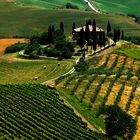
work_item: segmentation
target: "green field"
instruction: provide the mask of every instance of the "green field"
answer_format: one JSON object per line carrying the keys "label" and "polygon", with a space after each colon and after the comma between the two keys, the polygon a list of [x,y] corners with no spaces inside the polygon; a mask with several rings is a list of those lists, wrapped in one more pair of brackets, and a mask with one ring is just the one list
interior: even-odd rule
{"label": "green field", "polygon": [[109,13],[113,13],[126,14],[133,14],[139,16],[140,16],[140,11],[139,13],[140,5],[140,1],[138,0],[128,0],[130,1],[124,0],[116,0],[118,1],[114,0],[91,0],[96,3],[97,8],[101,10],[102,11],[104,11]]}
{"label": "green field", "polygon": [[137,48],[133,46],[135,45],[131,44],[132,45],[129,44],[124,46],[123,45],[115,50],[116,53],[119,54],[132,58],[139,60],[140,60],[140,49],[138,46]]}
{"label": "green field", "polygon": [[102,14],[100,15],[92,13],[94,12],[89,12],[77,10],[48,10],[35,8],[18,6],[11,3],[10,4],[2,0],[1,0],[0,5],[0,32],[0,36],[3,37],[10,37],[16,35],[28,35],[35,32],[40,32],[47,31],[50,24],[55,25],[55,29],[59,27],[60,21],[63,21],[65,25],[65,29],[66,33],[71,33],[72,25],[74,21],[76,24],[76,26],[80,26],[84,24],[86,20],[95,18],[97,22],[97,25],[105,30],[107,25],[107,20],[110,20],[112,27],[119,27],[124,30],[125,34],[125,35],[136,36],[140,36],[139,31],[140,33],[140,25],[139,25],[132,20],[134,19],[125,16],[106,14]]}
{"label": "green field", "polygon": [[[68,60],[60,61],[50,59],[42,60],[30,60],[18,59],[14,60],[15,54],[13,55],[9,54],[11,55],[6,55],[0,56],[0,83],[2,84],[13,83],[40,83],[50,79],[55,78],[67,72],[71,69],[73,65],[73,61],[72,60]],[[38,80],[34,80],[35,77],[38,77]],[[45,66],[48,68],[44,69],[44,67]],[[58,63],[60,63],[60,66],[58,66]]]}
{"label": "green field", "polygon": [[[113,0],[90,0],[96,8],[106,12],[112,13],[127,14],[134,14],[140,16],[139,9],[140,9],[139,0],[128,0],[130,1],[122,0],[115,1]],[[51,9],[58,8],[64,8],[66,4],[67,3],[69,2],[73,4],[78,6],[80,8],[78,9],[86,10],[84,9],[88,9],[92,10],[85,4],[84,0],[53,0],[35,0],[16,0],[17,3],[20,4],[22,3],[24,6],[32,6],[34,7]]]}
{"label": "green field", "polygon": [[60,140],[65,139],[71,140],[74,139],[86,140],[84,139],[93,140],[103,140],[108,139],[101,134],[99,134],[88,129],[86,123],[82,122],[81,118],[75,115],[72,109],[64,104],[63,100],[60,100],[58,92],[49,89],[45,86],[34,84],[26,85],[0,85],[0,122],[0,139],[45,139],[49,140],[56,139]]}
{"label": "green field", "polygon": [[73,0],[50,0],[52,1],[48,0],[42,0],[44,1],[40,0],[16,0],[17,4],[21,4],[21,3],[25,6],[29,6],[41,8],[51,9],[60,8],[65,8],[66,3],[70,3],[74,5],[78,6],[78,8],[83,10],[88,9],[90,9],[83,0],[77,0],[79,1]]}

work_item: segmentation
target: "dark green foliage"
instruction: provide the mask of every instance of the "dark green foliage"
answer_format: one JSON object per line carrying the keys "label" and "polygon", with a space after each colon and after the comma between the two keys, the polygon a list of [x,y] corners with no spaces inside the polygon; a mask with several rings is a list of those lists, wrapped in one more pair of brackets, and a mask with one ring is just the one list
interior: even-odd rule
{"label": "dark green foliage", "polygon": [[132,117],[132,116],[128,114],[119,107],[114,105],[109,105],[111,106],[106,106],[103,112],[103,113],[106,117],[105,118],[106,132],[108,137],[111,138],[121,138],[127,140],[131,140],[136,132],[137,126],[136,122]]}
{"label": "dark green foliage", "polygon": [[124,40],[124,31],[122,31],[121,34],[121,39]]}
{"label": "dark green foliage", "polygon": [[81,118],[75,115],[73,109],[72,109],[65,105],[63,100],[59,99],[59,95],[57,91],[49,89],[45,86],[37,84],[24,84],[22,85],[0,85],[0,121],[0,132],[1,136],[5,137],[8,139],[44,139],[48,140],[49,139],[69,139],[74,140],[72,139],[86,140],[84,139],[93,140],[104,140],[108,139],[102,134],[99,134],[88,129],[86,123],[82,122]]}
{"label": "dark green foliage", "polygon": [[80,31],[80,33],[79,37],[77,41],[77,45],[79,45],[81,49],[83,48],[86,43],[84,34],[83,27]]}
{"label": "dark green foliage", "polygon": [[36,55],[40,47],[40,45],[36,42],[33,43],[30,43],[26,46],[24,54],[25,52],[25,54],[29,54],[33,53],[34,54],[36,50]]}
{"label": "dark green foliage", "polygon": [[134,36],[126,36],[123,38],[127,41],[131,41],[132,43],[139,44],[140,46],[140,37]]}
{"label": "dark green foliage", "polygon": [[114,29],[113,39],[115,43],[117,42],[117,38],[118,38],[116,29]]}
{"label": "dark green foliage", "polygon": [[48,42],[47,43],[48,37],[48,32],[44,32],[40,34],[39,33],[31,36],[29,38],[31,43],[37,42],[38,43],[42,45],[46,45]]}
{"label": "dark green foliage", "polygon": [[64,23],[62,22],[60,22],[60,29],[64,34]]}
{"label": "dark green foliage", "polygon": [[53,36],[53,43],[56,44],[56,43],[65,41],[66,37],[63,31],[59,29],[58,29],[54,31]]}
{"label": "dark green foliage", "polygon": [[72,35],[74,32],[74,30],[76,27],[75,23],[73,23],[72,30]]}
{"label": "dark green foliage", "polygon": [[80,57],[80,58],[76,65],[74,66],[76,71],[78,72],[82,72],[87,70],[89,66],[88,65],[86,61],[85,61],[83,57]]}
{"label": "dark green foliage", "polygon": [[120,40],[121,32],[119,28],[117,31],[117,41],[119,41]]}
{"label": "dark green foliage", "polygon": [[78,6],[74,5],[70,3],[66,3],[66,6],[64,6],[68,9],[79,9]]}
{"label": "dark green foliage", "polygon": [[17,43],[13,45],[9,47],[8,46],[5,50],[5,53],[11,53],[18,52],[25,49],[28,44],[24,43]]}
{"label": "dark green foliage", "polygon": [[86,22],[85,35],[85,39],[88,43],[89,41],[90,36],[89,25],[88,21],[87,20]]}
{"label": "dark green foliage", "polygon": [[51,26],[49,26],[48,31],[47,42],[48,44],[52,43],[53,39],[52,29]]}
{"label": "dark green foliage", "polygon": [[96,50],[97,46],[96,48],[97,43],[97,39],[96,28],[96,20],[94,18],[93,23],[93,30],[92,34],[93,44],[93,50],[96,51]]}
{"label": "dark green foliage", "polygon": [[101,48],[103,44],[103,35],[101,30],[100,29],[99,36],[99,42],[98,43],[100,47]]}
{"label": "dark green foliage", "polygon": [[107,36],[111,37],[112,35],[110,22],[108,20],[107,27]]}

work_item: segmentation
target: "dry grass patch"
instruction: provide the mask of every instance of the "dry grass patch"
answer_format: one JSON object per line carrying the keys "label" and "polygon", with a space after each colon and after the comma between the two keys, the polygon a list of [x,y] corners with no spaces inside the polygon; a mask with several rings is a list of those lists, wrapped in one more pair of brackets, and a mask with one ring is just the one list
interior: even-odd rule
{"label": "dry grass patch", "polygon": [[28,40],[26,39],[16,39],[10,38],[6,38],[4,39],[0,39],[0,54],[3,54],[6,48],[14,44],[19,42],[22,43],[28,42]]}

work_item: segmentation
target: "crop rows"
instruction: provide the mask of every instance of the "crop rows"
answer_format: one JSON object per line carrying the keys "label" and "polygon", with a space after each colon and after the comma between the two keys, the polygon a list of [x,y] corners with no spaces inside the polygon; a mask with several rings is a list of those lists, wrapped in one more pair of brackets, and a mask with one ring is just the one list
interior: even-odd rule
{"label": "crop rows", "polygon": [[99,136],[99,134],[91,131],[92,130],[87,129],[87,127],[86,123],[83,123],[81,119],[74,114],[73,110],[68,107],[64,105],[63,100],[59,100],[59,95],[53,91],[41,85],[34,85],[30,84],[32,85],[0,85],[0,101],[1,99],[0,106],[0,135],[3,136],[8,136],[8,138],[12,139],[16,138],[21,139],[21,138],[26,139],[82,139],[80,140],[89,139],[106,139],[103,135]]}

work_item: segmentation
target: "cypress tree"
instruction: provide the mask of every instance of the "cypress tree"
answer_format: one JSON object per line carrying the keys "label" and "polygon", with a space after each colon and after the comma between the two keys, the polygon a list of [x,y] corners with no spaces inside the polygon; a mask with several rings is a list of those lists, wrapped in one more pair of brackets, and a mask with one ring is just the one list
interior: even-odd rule
{"label": "cypress tree", "polygon": [[93,19],[93,30],[96,31],[96,21],[97,20]]}
{"label": "cypress tree", "polygon": [[91,19],[89,19],[88,24],[91,25],[92,25]]}
{"label": "cypress tree", "polygon": [[124,31],[122,29],[121,35],[121,39],[124,40]]}
{"label": "cypress tree", "polygon": [[54,25],[52,25],[52,32],[56,31],[55,30]]}
{"label": "cypress tree", "polygon": [[76,29],[75,23],[73,23],[72,30],[72,35],[74,32],[75,27]]}
{"label": "cypress tree", "polygon": [[114,31],[113,39],[116,44],[117,41],[117,32],[115,28]]}
{"label": "cypress tree", "polygon": [[85,38],[88,43],[89,41],[89,36],[90,34],[88,22],[86,22],[85,33]]}
{"label": "cypress tree", "polygon": [[121,40],[120,39],[120,37],[121,33],[119,28],[117,31],[117,41]]}
{"label": "cypress tree", "polygon": [[93,28],[92,35],[93,43],[93,47],[94,53],[96,51],[96,47],[97,41],[95,40],[97,40],[96,27],[96,20],[94,18],[93,23]]}
{"label": "cypress tree", "polygon": [[52,30],[51,26],[49,26],[48,31],[48,36],[47,40],[48,44],[52,43]]}
{"label": "cypress tree", "polygon": [[107,27],[107,36],[110,36],[111,34],[111,26],[109,21],[108,20]]}
{"label": "cypress tree", "polygon": [[60,22],[60,31],[61,29],[63,33],[64,31],[64,26],[63,22]]}
{"label": "cypress tree", "polygon": [[79,37],[77,41],[77,45],[79,45],[81,49],[84,47],[85,43],[84,33],[83,28],[80,30],[80,33]]}
{"label": "cypress tree", "polygon": [[105,48],[106,42],[105,32],[102,32],[102,44]]}
{"label": "cypress tree", "polygon": [[103,35],[101,30],[100,29],[99,36],[99,43],[100,49],[102,47],[103,43]]}

